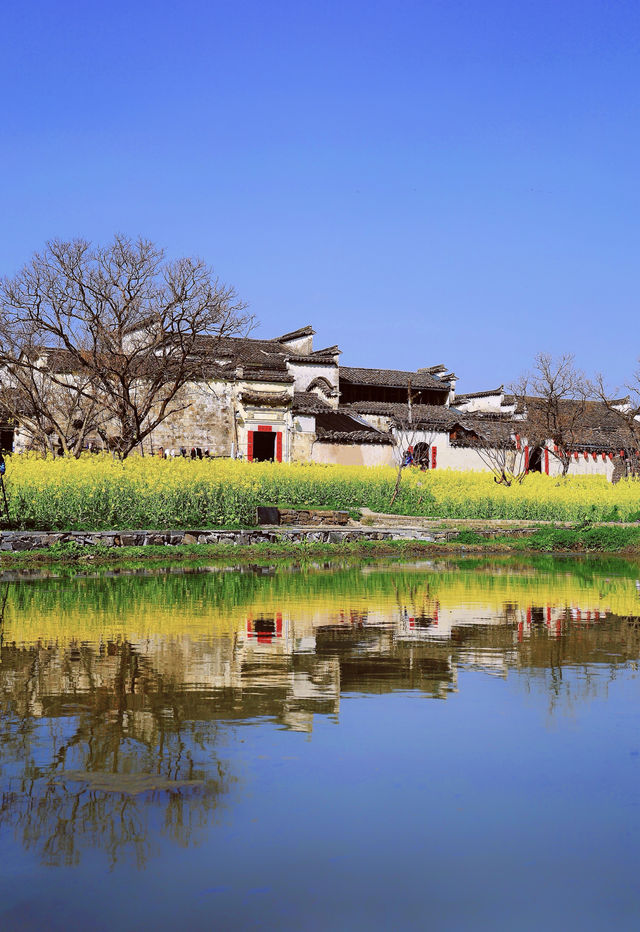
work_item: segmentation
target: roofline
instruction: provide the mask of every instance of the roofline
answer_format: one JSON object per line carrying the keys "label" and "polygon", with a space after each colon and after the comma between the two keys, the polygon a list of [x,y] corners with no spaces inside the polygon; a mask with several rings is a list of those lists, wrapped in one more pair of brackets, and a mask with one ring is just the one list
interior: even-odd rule
{"label": "roofline", "polygon": [[[605,401],[599,398],[589,397],[563,397],[558,399],[559,404],[568,403],[576,403],[588,405],[597,405],[604,408],[629,403],[629,395],[626,398],[612,399]],[[505,397],[512,397],[518,402],[526,402],[546,401],[545,396],[525,395],[509,393]]]}
{"label": "roofline", "polygon": [[342,353],[337,344],[332,346],[316,350],[313,351],[310,355],[314,356],[317,355],[341,355]]}
{"label": "roofline", "polygon": [[491,397],[504,394],[504,386],[500,385],[497,389],[491,390],[472,392],[463,393],[456,395],[456,401],[460,401],[462,399],[467,399],[483,397]]}
{"label": "roofline", "polygon": [[272,342],[276,342],[281,343],[296,339],[315,335],[315,332],[310,324],[294,331],[282,335],[278,337],[273,338]]}
{"label": "roofline", "polygon": [[[411,380],[413,376],[417,378],[428,376],[435,384],[425,387],[425,390],[431,389],[435,391],[449,391],[451,386],[449,382],[442,380],[436,376],[426,372],[426,370],[419,371],[405,370],[400,370],[376,367],[350,366],[344,366],[340,365],[340,376],[342,380],[344,374],[346,381],[349,381],[349,372],[355,370],[373,373],[399,373]],[[353,384],[369,384],[356,381]],[[395,387],[405,387],[402,384]]]}

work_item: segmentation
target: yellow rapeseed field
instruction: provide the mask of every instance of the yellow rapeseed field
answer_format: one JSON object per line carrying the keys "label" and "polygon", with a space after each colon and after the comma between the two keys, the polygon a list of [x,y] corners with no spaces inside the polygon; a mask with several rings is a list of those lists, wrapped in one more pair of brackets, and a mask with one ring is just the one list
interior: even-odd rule
{"label": "yellow rapeseed field", "polygon": [[407,468],[404,473],[400,493],[391,509],[390,503],[397,474],[393,468],[238,462],[229,460],[166,460],[150,457],[132,457],[122,462],[106,454],[86,455],[78,460],[21,455],[8,458],[6,482],[12,520],[20,527],[46,529],[79,529],[253,526],[257,505],[354,509],[365,506],[377,511],[440,517],[503,518],[573,521],[584,519],[621,521],[640,519],[640,482],[625,479],[615,486],[596,476],[557,478],[536,474],[509,488],[496,484],[489,473],[437,470],[429,473]]}

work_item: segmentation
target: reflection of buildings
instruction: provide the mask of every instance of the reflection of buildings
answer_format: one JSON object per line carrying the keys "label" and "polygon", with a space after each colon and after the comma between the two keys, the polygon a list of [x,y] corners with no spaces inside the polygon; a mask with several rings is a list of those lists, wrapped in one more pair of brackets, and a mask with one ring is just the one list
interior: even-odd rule
{"label": "reflection of buildings", "polygon": [[[107,707],[117,693],[129,723],[146,740],[153,741],[151,710],[161,709],[169,691],[183,718],[216,721],[269,716],[292,729],[311,731],[314,714],[338,715],[341,695],[352,691],[377,693],[399,689],[417,689],[438,698],[457,688],[457,670],[471,668],[505,674],[510,667],[536,666],[552,641],[560,643],[561,663],[583,662],[591,650],[594,657],[617,651],[625,656],[630,647],[619,631],[636,629],[628,625],[621,629],[604,609],[505,602],[498,604],[444,604],[421,587],[395,592],[395,599],[344,610],[337,605],[281,601],[281,610],[247,611],[222,632],[135,636],[129,641],[125,635],[94,643],[74,640],[63,646],[42,638],[38,644],[4,646],[0,668],[0,696],[22,715],[45,717],[67,716],[98,701]],[[125,653],[128,667],[122,670]]]}
{"label": "reflection of buildings", "polygon": [[403,612],[388,608],[384,610],[339,611],[331,614],[314,612],[305,618],[283,611],[270,618],[249,616],[245,630],[236,637],[236,648],[241,656],[242,678],[246,685],[247,676],[264,680],[266,669],[275,677],[274,666],[286,667],[290,682],[290,701],[296,709],[303,701],[305,712],[318,711],[318,704],[332,700],[334,713],[338,713],[340,693],[353,691],[378,693],[395,689],[419,688],[432,695],[441,695],[452,687],[454,678],[449,652],[428,641],[414,643],[403,634]]}
{"label": "reflection of buildings", "polygon": [[130,725],[151,741],[149,712],[161,714],[168,697],[183,719],[209,721],[233,720],[269,716],[288,728],[311,730],[314,714],[336,715],[344,692],[381,692],[396,689],[419,689],[439,698],[457,688],[460,667],[504,674],[509,668],[584,661],[588,654],[635,656],[635,632],[629,643],[620,633],[636,629],[616,624],[611,615],[638,615],[638,596],[633,579],[604,580],[584,573],[575,578],[563,571],[550,576],[521,567],[495,565],[490,571],[423,563],[298,573],[290,571],[194,572],[74,580],[61,585],[54,581],[14,586],[8,596],[0,677],[0,695],[28,716],[64,716],[99,701],[108,708],[116,693]]}

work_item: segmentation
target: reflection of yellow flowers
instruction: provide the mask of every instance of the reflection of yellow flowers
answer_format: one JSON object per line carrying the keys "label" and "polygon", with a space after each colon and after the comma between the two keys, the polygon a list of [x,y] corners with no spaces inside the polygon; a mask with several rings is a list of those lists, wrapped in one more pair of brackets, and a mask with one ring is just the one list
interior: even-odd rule
{"label": "reflection of yellow flowers", "polygon": [[220,572],[210,573],[83,578],[10,584],[5,608],[4,643],[60,643],[124,639],[139,641],[187,636],[197,639],[246,633],[248,619],[280,615],[291,623],[290,634],[300,636],[313,633],[315,627],[328,624],[351,624],[354,616],[371,624],[401,620],[405,613],[432,616],[436,610],[452,612],[472,608],[465,616],[503,624],[505,607],[524,614],[530,606],[580,610],[585,621],[589,612],[640,615],[640,602],[633,577],[622,576],[605,577],[584,567],[579,575],[566,568],[525,570],[491,567],[482,572],[463,567],[455,570],[393,564],[368,568],[365,574],[355,567],[330,573],[314,570],[297,574],[283,570],[269,576]]}
{"label": "reflection of yellow flowers", "polygon": [[[255,522],[255,506],[273,504],[349,509],[366,506],[376,511],[389,511],[395,480],[393,468],[236,462],[229,460],[192,461],[182,458],[167,461],[154,457],[131,457],[123,463],[106,455],[87,455],[78,460],[41,458],[33,455],[12,456],[6,475],[13,517],[28,527],[81,528],[249,525]],[[537,475],[528,476],[524,483],[507,488],[496,484],[488,473],[441,470],[426,472],[407,470],[392,511],[425,516],[575,520],[586,517],[602,520],[621,520],[640,517],[640,484],[627,479],[614,486],[599,476],[582,476],[560,479]]]}

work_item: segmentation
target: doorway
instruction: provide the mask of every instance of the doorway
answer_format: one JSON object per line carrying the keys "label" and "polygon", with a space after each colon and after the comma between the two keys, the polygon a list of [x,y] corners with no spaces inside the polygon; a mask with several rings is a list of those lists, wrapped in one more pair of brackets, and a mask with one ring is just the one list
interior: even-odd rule
{"label": "doorway", "polygon": [[414,464],[424,469],[428,469],[430,465],[430,449],[429,444],[421,441],[415,444],[413,452],[413,458]]}
{"label": "doorway", "polygon": [[253,462],[275,461],[275,455],[276,433],[269,431],[255,431],[253,435]]}
{"label": "doorway", "polygon": [[542,450],[540,447],[536,447],[531,450],[529,457],[528,471],[540,473],[542,472]]}
{"label": "doorway", "polygon": [[0,428],[0,453],[10,453],[13,451],[14,433],[13,429]]}

